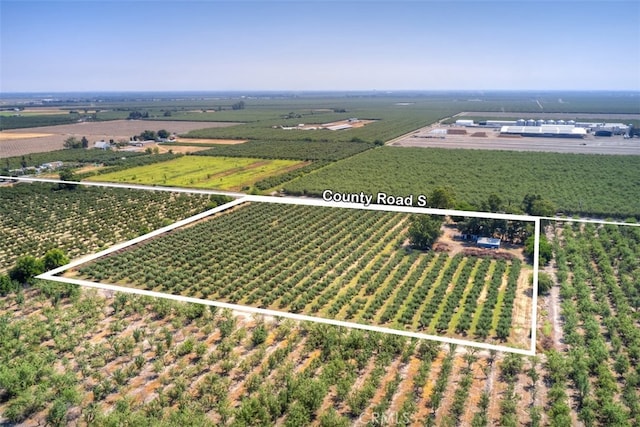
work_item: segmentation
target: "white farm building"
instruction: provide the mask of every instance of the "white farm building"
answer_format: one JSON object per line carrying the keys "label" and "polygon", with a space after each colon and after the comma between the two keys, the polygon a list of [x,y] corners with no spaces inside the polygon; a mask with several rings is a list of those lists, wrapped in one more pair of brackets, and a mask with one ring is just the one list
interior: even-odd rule
{"label": "white farm building", "polygon": [[500,135],[513,135],[545,137],[556,137],[579,138],[584,138],[588,132],[583,128],[578,128],[572,125],[550,125],[545,124],[538,126],[502,126],[500,130]]}

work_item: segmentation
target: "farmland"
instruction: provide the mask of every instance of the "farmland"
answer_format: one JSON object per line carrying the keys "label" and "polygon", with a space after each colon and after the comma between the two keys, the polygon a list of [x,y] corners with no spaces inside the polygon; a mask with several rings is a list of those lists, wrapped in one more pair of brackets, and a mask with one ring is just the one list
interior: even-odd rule
{"label": "farmland", "polygon": [[181,186],[197,188],[213,188],[225,190],[246,190],[257,182],[275,175],[306,166],[305,162],[285,160],[267,160],[247,158],[233,158],[198,156],[182,156],[173,160],[150,165],[131,168],[116,172],[103,174],[87,178],[96,181],[127,182],[141,184],[156,184],[166,186]]}
{"label": "farmland", "polygon": [[[554,223],[547,233],[552,236],[557,266],[549,270],[559,282],[564,331],[557,342],[541,330],[540,356],[532,357],[442,347],[433,343],[323,325],[239,315],[228,311],[118,293],[102,295],[89,290],[43,282],[22,293],[0,297],[1,353],[0,380],[4,391],[0,412],[8,422],[58,420],[63,424],[77,422],[95,425],[130,422],[223,424],[230,425],[293,423],[298,420],[316,425],[350,425],[384,415],[404,418],[409,425],[549,425],[584,424],[634,426],[639,417],[638,370],[639,344],[638,293],[633,284],[639,275],[640,235],[638,228]],[[11,371],[29,373],[22,382]],[[540,310],[541,320],[548,321],[546,310]]]}
{"label": "farmland", "polygon": [[[637,425],[640,420],[640,314],[640,291],[637,285],[640,277],[640,227],[603,226],[557,223],[549,233],[555,236],[556,277],[559,283],[563,321],[563,350],[566,355],[566,361],[558,366],[565,372],[553,380],[552,387],[556,389],[554,405],[576,405],[580,410],[576,417],[586,425],[594,424],[613,425]],[[561,393],[566,387],[570,391]]]}
{"label": "farmland", "polygon": [[[555,257],[542,269],[552,289],[537,300],[537,355],[529,357],[326,325],[257,316],[199,305],[40,281],[0,296],[0,425],[280,425],[345,426],[349,425],[476,426],[635,426],[640,424],[640,227],[549,221],[545,231]],[[589,114],[638,113],[637,97],[552,92],[539,94],[480,93],[324,96],[247,98],[245,110],[231,110],[234,98],[186,100],[142,99],[106,102],[98,118],[124,118],[133,110],[149,111],[150,120],[133,121],[146,129],[170,128],[163,113],[170,109],[172,122],[197,121],[195,129],[212,127],[210,121],[247,124],[201,131],[217,138],[249,138],[243,144],[213,147],[203,156],[64,150],[1,159],[0,167],[11,169],[59,160],[73,164],[104,163],[125,178],[137,165],[157,170],[173,162],[290,160],[301,167],[278,169],[259,181],[246,177],[229,185],[250,185],[262,191],[284,186],[293,194],[317,195],[323,189],[404,195],[429,193],[438,186],[451,188],[459,205],[480,210],[492,193],[503,199],[505,211],[520,209],[524,194],[541,194],[565,214],[640,218],[638,157],[379,147],[373,143],[462,111],[523,115],[544,106],[544,111]],[[436,250],[421,252],[406,246],[407,214],[251,203],[83,266],[71,274],[92,280],[335,319],[527,348],[531,323],[530,264],[520,257],[503,259]],[[49,248],[61,248],[72,258],[94,252],[211,207],[220,200],[202,196],[83,187],[71,191],[47,184],[0,186],[0,272],[11,268],[20,255],[42,256]],[[329,133],[272,129],[273,125],[323,122],[348,117],[379,119],[365,128]],[[149,183],[164,185],[156,175]]]}
{"label": "farmland", "polygon": [[287,183],[283,188],[291,194],[319,195],[322,191],[329,188],[337,191],[375,193],[380,191],[398,195],[425,194],[440,186],[452,188],[458,202],[465,202],[477,207],[493,193],[505,200],[507,204],[517,206],[526,194],[542,194],[554,203],[558,211],[570,214],[625,217],[629,216],[640,218],[640,198],[635,197],[640,180],[640,156],[620,156],[509,152],[484,150],[465,150],[457,149],[380,147],[354,156]]}
{"label": "farmland", "polygon": [[[444,349],[431,342],[410,340],[401,337],[307,323],[247,317],[220,310],[122,294],[104,295],[43,283],[23,294],[0,297],[0,382],[4,391],[0,407],[0,413],[9,423],[42,421],[57,425],[78,423],[92,425],[131,424],[176,425],[298,425],[305,424],[345,426],[390,414],[416,426],[456,422],[480,425],[503,422],[509,417],[524,423],[545,404],[542,377],[547,371],[545,365],[536,359],[461,351],[454,346]],[[527,369],[534,369],[539,377],[528,378]],[[24,380],[11,372],[21,373]]]}
{"label": "farmland", "polygon": [[[531,316],[521,312],[519,318],[512,318],[515,297],[527,300],[528,274],[518,258],[512,261],[484,259],[460,254],[451,257],[448,253],[421,253],[402,248],[406,237],[406,216],[379,212],[262,204],[250,204],[165,237],[145,243],[130,251],[107,257],[79,269],[80,278],[167,293],[235,303],[271,309],[405,329],[422,332],[527,346]],[[464,308],[454,313],[461,300],[466,300]],[[303,232],[310,229],[315,231],[310,235]]]}
{"label": "farmland", "polygon": [[55,161],[61,161],[66,164],[77,165],[98,163],[112,166],[129,162],[135,163],[134,158],[151,157],[139,152],[121,152],[109,150],[60,149],[44,153],[33,153],[27,155],[3,158],[0,164],[5,174],[11,169],[17,169],[21,167],[23,162],[28,167],[36,167],[48,162]]}
{"label": "farmland", "polygon": [[179,195],[169,193],[85,187],[80,187],[73,190],[62,190],[53,185],[37,184],[18,184],[10,187],[0,187],[0,213],[2,232],[0,236],[0,271],[8,270],[19,256],[27,254],[40,257],[50,248],[62,248],[69,256],[74,257],[91,253],[120,241],[124,241],[204,210],[212,203],[207,196]]}
{"label": "farmland", "polygon": [[238,145],[227,145],[214,147],[208,150],[198,152],[197,155],[241,157],[252,157],[274,159],[309,160],[322,160],[333,161],[343,159],[372,148],[372,144],[357,141],[339,142],[305,141],[258,141],[254,140]]}
{"label": "farmland", "polygon": [[[89,141],[92,148],[94,141],[103,140],[108,141],[112,139],[117,141],[122,139],[128,141],[133,135],[138,135],[145,130],[154,130],[165,129],[170,132],[182,133],[202,127],[202,122],[179,122],[159,121],[151,122],[139,120],[114,120],[102,122],[89,122],[62,124],[55,126],[43,126],[14,130],[8,133],[13,135],[20,134],[49,134],[48,136],[24,138],[6,139],[0,140],[0,158],[25,155],[33,153],[40,153],[62,149],[64,140],[71,136],[79,138],[85,136]],[[207,127],[226,126],[233,126],[237,123],[208,123]]]}

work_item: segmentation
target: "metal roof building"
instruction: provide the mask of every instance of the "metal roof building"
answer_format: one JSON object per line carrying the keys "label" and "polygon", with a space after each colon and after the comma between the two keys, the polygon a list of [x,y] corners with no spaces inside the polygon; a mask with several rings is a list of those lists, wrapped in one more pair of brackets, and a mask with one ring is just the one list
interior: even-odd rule
{"label": "metal roof building", "polygon": [[500,134],[506,134],[528,136],[551,137],[559,137],[584,138],[587,133],[585,128],[577,128],[571,125],[542,125],[540,126],[505,126],[501,127]]}
{"label": "metal roof building", "polygon": [[476,243],[478,247],[486,248],[491,249],[499,249],[500,247],[500,239],[495,238],[483,237],[479,237]]}

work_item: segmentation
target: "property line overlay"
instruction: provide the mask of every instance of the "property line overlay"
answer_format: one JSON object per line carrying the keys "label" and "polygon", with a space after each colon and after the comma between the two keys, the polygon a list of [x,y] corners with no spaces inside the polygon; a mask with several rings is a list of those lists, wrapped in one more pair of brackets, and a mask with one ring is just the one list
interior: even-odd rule
{"label": "property line overlay", "polygon": [[[127,241],[112,246],[102,251],[79,258],[65,265],[35,276],[39,279],[72,284],[87,287],[169,299],[182,302],[195,303],[269,316],[289,318],[294,320],[314,322],[428,340],[449,344],[528,355],[536,355],[537,302],[540,218],[533,216],[429,208],[381,205],[374,204],[366,206],[362,204],[341,202],[329,202],[319,199],[249,195],[244,195],[240,198]],[[534,247],[531,332],[530,349],[525,349],[434,335],[307,315],[215,301],[151,291],[106,283],[100,283],[57,276],[70,269],[158,236],[247,202],[284,204],[322,207],[406,213],[459,216],[534,222]],[[150,191],[174,191],[173,187],[162,187],[100,183],[102,187],[125,188]],[[80,182],[26,178],[14,178],[18,181],[32,182],[65,183],[80,185],[86,185]],[[182,193],[215,194],[231,195],[223,192],[193,191],[182,188]]]}

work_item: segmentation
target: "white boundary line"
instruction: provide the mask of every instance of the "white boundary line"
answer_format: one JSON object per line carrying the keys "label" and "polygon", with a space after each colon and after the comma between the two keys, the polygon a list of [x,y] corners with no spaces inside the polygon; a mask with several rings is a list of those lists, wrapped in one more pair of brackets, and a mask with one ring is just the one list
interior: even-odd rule
{"label": "white boundary line", "polygon": [[532,355],[536,355],[537,327],[537,311],[538,289],[539,261],[539,248],[541,227],[539,218],[535,219],[534,237],[533,278],[532,301],[532,317],[531,321],[532,325],[531,332],[531,346],[530,351]]}
{"label": "white boundary line", "polygon": [[560,221],[567,222],[589,223],[598,224],[608,225],[627,226],[633,226],[640,227],[640,223],[631,223],[615,221],[611,221],[594,219],[582,219],[578,218],[558,217],[539,217],[540,220]]}
{"label": "white boundary line", "polygon": [[[541,220],[605,224],[624,226],[640,226],[640,224],[592,219],[579,219],[564,217],[543,217],[494,213],[383,205],[374,204],[367,206],[355,203],[345,203],[327,202],[321,199],[309,198],[277,197],[250,195],[239,193],[178,187],[169,187],[84,181],[80,182],[38,178],[0,176],[0,179],[23,182],[65,183],[67,184],[152,191],[163,191],[183,193],[223,195],[240,198],[231,202],[122,243],[113,246],[103,251],[76,260],[66,265],[44,273],[36,278],[66,283],[72,283],[88,287],[99,288],[215,306],[241,311],[282,317],[374,331],[461,345],[527,355],[535,355],[537,334],[537,299],[539,267],[538,268]],[[179,296],[108,284],[99,284],[92,282],[55,276],[61,272],[162,234],[245,202],[259,202],[381,211],[489,218],[535,222],[534,243],[531,345],[529,350],[438,336],[356,323],[270,310],[215,301]]]}
{"label": "white boundary line", "polygon": [[[43,275],[37,276],[37,278],[45,278],[49,280],[55,275],[69,269],[110,254],[117,251],[147,240],[188,224],[205,218],[209,216],[245,202],[247,200],[241,199],[237,199],[227,203],[216,207],[188,218],[181,220],[167,226],[158,229],[128,241],[116,244],[104,250],[75,260],[67,264],[44,273]],[[45,275],[48,277],[40,277]]]}
{"label": "white boundary line", "polygon": [[[111,290],[164,298],[185,302],[209,305],[252,313],[289,318],[296,320],[308,321],[373,331],[460,345],[504,352],[510,352],[526,355],[535,355],[535,306],[537,298],[537,279],[539,218],[517,215],[487,213],[400,206],[374,205],[366,206],[354,203],[336,203],[315,199],[248,195],[233,201],[130,240],[113,246],[97,253],[75,260],[68,264],[41,274],[36,278],[59,282],[76,284],[81,286]],[[150,291],[141,289],[56,276],[64,271],[144,241],[245,202],[271,203],[381,211],[461,216],[508,219],[534,222],[536,231],[534,258],[534,278],[531,343],[530,350],[420,333],[338,320],[253,307]]]}
{"label": "white boundary line", "polygon": [[36,278],[64,283],[68,283],[97,289],[101,289],[167,299],[183,302],[201,304],[251,313],[288,318],[300,321],[307,321],[332,325],[404,336],[412,338],[425,339],[445,343],[450,343],[463,346],[514,353],[525,355],[535,355],[529,350],[459,339],[425,334],[397,329],[387,328],[357,323],[325,318],[259,308],[216,301],[156,292],[135,288],[131,288],[122,286],[54,276],[44,273]]}
{"label": "white boundary line", "polygon": [[243,197],[247,194],[242,193],[230,192],[219,190],[212,190],[178,187],[171,187],[151,185],[127,184],[108,182],[80,181],[66,181],[55,179],[20,177],[12,177],[0,175],[0,180],[16,181],[34,183],[32,182],[51,183],[57,184],[59,183],[77,185],[113,188],[121,188],[138,190],[157,191],[213,195],[223,195],[231,197]]}

